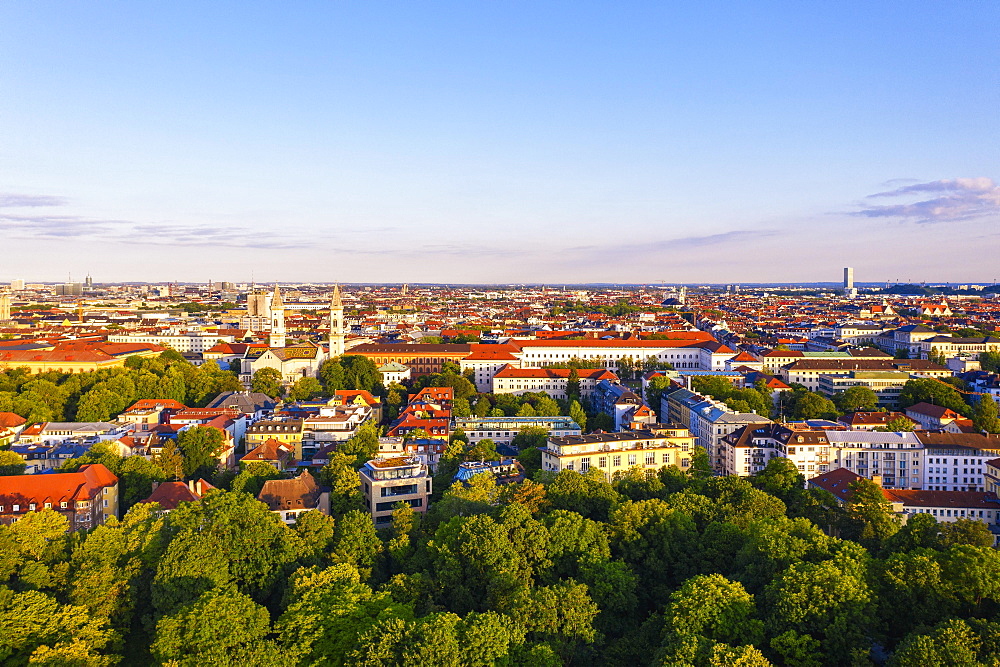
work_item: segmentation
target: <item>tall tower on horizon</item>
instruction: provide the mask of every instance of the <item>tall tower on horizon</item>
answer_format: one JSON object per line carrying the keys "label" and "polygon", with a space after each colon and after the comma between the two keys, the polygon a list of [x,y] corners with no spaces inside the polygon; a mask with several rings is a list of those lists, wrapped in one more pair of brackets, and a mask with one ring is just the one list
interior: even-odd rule
{"label": "tall tower on horizon", "polygon": [[279,287],[276,283],[270,306],[271,328],[268,339],[268,346],[274,348],[284,348],[286,343],[285,338],[286,333],[285,329],[284,306]]}
{"label": "tall tower on horizon", "polygon": [[9,292],[3,291],[0,294],[0,322],[11,320],[11,296]]}
{"label": "tall tower on horizon", "polygon": [[853,267],[845,267],[844,270],[843,289],[846,291],[854,288],[854,271]]}
{"label": "tall tower on horizon", "polygon": [[345,349],[344,312],[339,284],[336,284],[331,299],[330,310],[329,354],[331,358],[344,355]]}

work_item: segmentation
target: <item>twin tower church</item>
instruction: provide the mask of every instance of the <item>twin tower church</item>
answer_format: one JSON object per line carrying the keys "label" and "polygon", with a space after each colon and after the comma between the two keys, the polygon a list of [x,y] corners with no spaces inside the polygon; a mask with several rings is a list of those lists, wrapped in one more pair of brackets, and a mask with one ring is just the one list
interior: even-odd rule
{"label": "twin tower church", "polygon": [[330,303],[330,329],[327,347],[312,341],[298,342],[287,346],[284,301],[279,287],[275,286],[273,293],[254,292],[249,295],[246,329],[259,331],[265,328],[269,330],[267,344],[247,345],[241,364],[242,379],[247,382],[256,371],[262,368],[272,368],[280,372],[287,383],[306,376],[316,377],[321,364],[329,358],[344,355],[346,333],[344,323],[344,312],[340,287],[336,285],[333,291]]}

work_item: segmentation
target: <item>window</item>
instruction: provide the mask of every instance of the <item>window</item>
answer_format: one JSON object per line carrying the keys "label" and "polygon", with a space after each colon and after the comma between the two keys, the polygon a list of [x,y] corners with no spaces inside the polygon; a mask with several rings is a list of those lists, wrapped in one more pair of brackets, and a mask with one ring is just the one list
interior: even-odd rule
{"label": "window", "polygon": [[682,459],[681,460],[681,467],[684,468],[689,466],[690,464],[690,459],[686,458]]}
{"label": "window", "polygon": [[612,463],[614,467],[620,467],[621,465],[621,457],[620,455],[616,455],[612,457]]}
{"label": "window", "polygon": [[637,455],[633,454],[629,454],[628,457],[628,465],[631,466],[637,465]]}
{"label": "window", "polygon": [[606,468],[607,466],[607,457],[603,456],[599,457],[598,466],[598,467],[602,468]]}
{"label": "window", "polygon": [[66,501],[62,501],[61,503],[60,501],[60,508],[65,509],[66,509],[68,505]]}
{"label": "window", "polygon": [[645,458],[645,465],[655,465],[655,461],[656,457],[655,452],[647,452]]}

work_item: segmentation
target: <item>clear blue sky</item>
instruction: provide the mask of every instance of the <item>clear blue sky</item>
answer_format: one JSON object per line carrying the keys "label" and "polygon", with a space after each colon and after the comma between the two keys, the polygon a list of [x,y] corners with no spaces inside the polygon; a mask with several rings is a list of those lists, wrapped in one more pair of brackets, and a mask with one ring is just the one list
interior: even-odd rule
{"label": "clear blue sky", "polygon": [[858,280],[986,280],[1000,274],[1000,9],[998,2],[395,2],[53,2],[8,0],[0,12],[0,280],[82,278],[87,271],[102,280],[257,280],[549,282],[617,281],[722,282],[838,280],[841,266],[854,265]]}

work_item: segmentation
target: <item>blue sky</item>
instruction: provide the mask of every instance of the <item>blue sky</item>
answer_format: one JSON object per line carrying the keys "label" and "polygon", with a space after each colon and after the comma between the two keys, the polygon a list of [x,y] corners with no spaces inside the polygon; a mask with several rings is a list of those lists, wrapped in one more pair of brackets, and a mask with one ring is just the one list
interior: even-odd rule
{"label": "blue sky", "polygon": [[0,279],[54,280],[91,273],[100,280],[256,280],[498,282],[730,282],[838,280],[840,266],[855,265],[858,280],[993,280],[1000,271],[1000,44],[1000,4],[991,2],[726,3],[492,2],[117,2],[81,3],[13,1],[0,4],[0,243]]}

